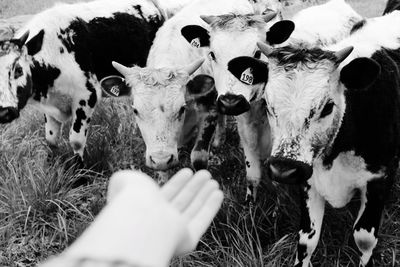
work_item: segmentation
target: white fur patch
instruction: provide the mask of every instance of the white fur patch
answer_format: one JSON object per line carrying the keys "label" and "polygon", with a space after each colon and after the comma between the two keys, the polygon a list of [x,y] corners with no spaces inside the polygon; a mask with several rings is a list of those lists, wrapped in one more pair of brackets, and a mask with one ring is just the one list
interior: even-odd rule
{"label": "white fur patch", "polygon": [[372,173],[367,170],[365,162],[361,157],[354,155],[353,151],[349,152],[343,152],[333,161],[332,166],[329,170],[324,169],[320,160],[316,161],[313,168],[314,172],[311,178],[311,182],[319,193],[334,207],[339,208],[345,206],[351,199],[354,194],[355,189],[359,189],[365,187],[368,181],[382,177],[383,172],[376,173]]}

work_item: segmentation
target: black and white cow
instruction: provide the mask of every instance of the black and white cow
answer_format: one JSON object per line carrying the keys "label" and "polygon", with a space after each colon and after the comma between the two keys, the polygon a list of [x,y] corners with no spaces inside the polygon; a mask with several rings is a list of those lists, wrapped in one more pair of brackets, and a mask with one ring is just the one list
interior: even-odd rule
{"label": "black and white cow", "polygon": [[[174,10],[181,4],[179,0],[171,6],[161,6],[150,0],[120,0],[118,1],[95,1],[86,3],[70,4],[59,4],[36,15],[10,40],[0,42],[0,123],[8,123],[17,118],[21,109],[29,102],[35,105],[45,113],[45,126],[46,140],[52,145],[56,145],[60,130],[61,124],[72,117],[73,122],[70,132],[70,143],[75,154],[82,160],[89,124],[94,110],[101,97],[101,92],[99,80],[108,75],[118,73],[111,65],[113,59],[128,65],[135,64],[145,66],[148,53],[156,32],[165,20],[165,14],[169,9]],[[189,0],[182,0],[185,4]]]}
{"label": "black and white cow", "polygon": [[[191,46],[203,40],[197,40],[190,45],[181,35],[181,28],[189,24],[201,25],[205,28],[208,24],[199,17],[204,14],[217,15],[229,13],[241,14],[256,13],[261,14],[266,10],[271,0],[260,0],[256,1],[242,0],[200,0],[188,5],[163,25],[158,32],[148,56],[146,68],[135,67],[128,69],[120,64],[114,63],[115,67],[123,74],[132,90],[131,96],[134,103],[136,121],[146,144],[146,164],[154,169],[165,170],[175,166],[178,162],[178,148],[181,144],[180,137],[189,127],[187,123],[198,124],[200,129],[197,146],[192,150],[191,160],[195,169],[207,168],[210,144],[216,127],[217,114],[214,101],[207,103],[203,102],[200,108],[197,104],[193,106],[187,103],[189,93],[187,85],[190,73],[181,73],[189,65],[208,54],[208,49],[198,49]],[[208,86],[210,82],[208,76],[202,76],[206,87],[203,87],[198,77],[196,85],[200,87],[194,91],[200,90],[202,94],[213,88]],[[200,66],[194,74],[212,75],[211,66],[207,63]],[[189,117],[189,113],[195,114],[200,121]],[[266,16],[268,20],[272,18],[271,14]]]}
{"label": "black and white cow", "polygon": [[360,266],[374,266],[371,257],[378,240],[378,232],[385,199],[391,186],[398,167],[400,146],[400,28],[391,26],[400,24],[400,11],[395,11],[385,16],[369,19],[349,37],[335,45],[322,48],[303,48],[289,46],[273,50],[264,44],[259,44],[264,53],[268,56],[268,64],[252,58],[236,58],[229,63],[243,69],[251,67],[257,69],[257,74],[265,73],[256,79],[267,81],[265,89],[266,110],[271,127],[273,142],[271,157],[266,164],[271,178],[281,183],[299,184],[302,188],[301,210],[302,214],[296,262],[296,266],[309,266],[311,256],[319,240],[326,201],[336,208],[344,207],[351,199],[356,191],[361,192],[361,205],[354,227],[353,236],[361,254]]}
{"label": "black and white cow", "polygon": [[209,25],[202,27],[198,25],[189,25],[182,28],[182,33],[190,44],[197,40],[200,46],[209,48],[209,53],[210,63],[218,94],[218,110],[222,113],[236,116],[239,135],[245,156],[247,185],[246,200],[250,201],[255,200],[257,188],[262,176],[262,163],[270,154],[271,145],[269,124],[266,116],[262,111],[264,107],[264,100],[262,100],[262,85],[253,80],[251,69],[233,75],[229,72],[236,70],[229,69],[228,62],[232,59],[239,56],[252,56],[256,58],[263,57],[256,44],[259,40],[275,46],[288,42],[293,43],[306,42],[311,45],[330,44],[349,35],[354,24],[363,19],[343,0],[332,0],[325,4],[311,7],[303,10],[294,16],[295,28],[293,22],[285,20],[277,21],[280,17],[271,21],[265,21],[255,16],[226,15],[222,16],[202,16]]}
{"label": "black and white cow", "polygon": [[386,5],[385,9],[383,13],[384,15],[389,13],[395,10],[400,10],[400,1],[398,0],[388,0],[388,1]]}

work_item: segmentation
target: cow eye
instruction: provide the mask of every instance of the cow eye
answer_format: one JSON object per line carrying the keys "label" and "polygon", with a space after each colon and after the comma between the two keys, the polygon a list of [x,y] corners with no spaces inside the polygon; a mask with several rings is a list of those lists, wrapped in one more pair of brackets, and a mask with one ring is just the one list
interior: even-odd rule
{"label": "cow eye", "polygon": [[209,55],[210,59],[214,61],[216,61],[216,58],[214,53],[212,52],[210,52]]}
{"label": "cow eye", "polygon": [[181,117],[184,113],[186,109],[186,105],[185,105],[181,107],[178,113],[178,118],[182,118]]}
{"label": "cow eye", "polygon": [[133,108],[133,111],[136,116],[139,116],[139,113],[137,109],[135,108]]}
{"label": "cow eye", "polygon": [[334,102],[330,101],[327,103],[326,103],[323,109],[320,114],[320,118],[324,118],[325,117],[332,113],[334,105]]}
{"label": "cow eye", "polygon": [[255,52],[254,57],[254,58],[259,59],[260,59],[261,55],[261,50],[260,52],[259,50]]}
{"label": "cow eye", "polygon": [[16,79],[23,75],[23,70],[21,66],[16,66],[15,70],[14,71],[14,78]]}

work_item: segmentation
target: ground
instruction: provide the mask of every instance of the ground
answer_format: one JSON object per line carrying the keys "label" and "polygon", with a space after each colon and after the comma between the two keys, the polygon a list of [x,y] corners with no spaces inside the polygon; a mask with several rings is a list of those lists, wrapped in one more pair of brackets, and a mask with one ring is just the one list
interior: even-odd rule
{"label": "ground", "polygon": [[[114,171],[122,169],[140,169],[154,176],[144,165],[143,155],[144,145],[134,124],[130,101],[126,100],[105,100],[96,111],[88,139],[86,158],[88,169],[80,172],[66,169],[67,161],[73,155],[67,141],[68,125],[64,126],[64,133],[57,149],[50,149],[44,138],[44,119],[42,114],[30,107],[26,108],[19,119],[8,125],[0,125],[0,266],[33,266],[38,262],[60,252],[80,234],[104,205],[108,178]],[[233,122],[228,128],[228,140],[224,146],[214,151],[210,169],[215,179],[220,182],[226,197],[223,208],[195,252],[173,260],[172,266],[290,266],[294,262],[297,227],[299,223],[299,208],[294,187],[282,186],[275,189],[266,180],[259,191],[257,204],[251,209],[243,205],[245,175],[242,150],[238,146],[239,139]],[[328,207],[324,220],[323,233],[313,259],[314,266],[357,266],[359,257],[351,240],[351,230],[358,204],[356,199],[350,203],[349,207],[337,210]],[[383,216],[380,240],[376,249],[376,266],[400,266],[400,185],[397,181]],[[0,0],[0,19],[22,14],[32,14],[52,5],[55,0]],[[349,0],[350,4],[360,13],[368,17],[381,14],[385,4],[385,0]],[[286,17],[302,8],[305,4],[287,6]],[[182,165],[188,165],[188,150],[181,150]],[[281,197],[277,215],[273,216],[277,193]]]}

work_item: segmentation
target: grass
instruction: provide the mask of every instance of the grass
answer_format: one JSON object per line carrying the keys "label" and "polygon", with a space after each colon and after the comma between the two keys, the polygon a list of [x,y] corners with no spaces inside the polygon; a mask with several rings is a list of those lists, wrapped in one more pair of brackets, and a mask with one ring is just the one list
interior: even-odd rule
{"label": "grass", "polygon": [[[143,166],[144,145],[132,119],[130,100],[108,100],[102,103],[95,113],[88,140],[86,158],[89,169],[78,172],[66,168],[66,162],[73,155],[68,143],[68,124],[63,129],[63,137],[57,149],[51,150],[45,142],[43,116],[29,106],[18,121],[0,127],[0,266],[34,266],[51,255],[57,254],[77,238],[104,205],[107,184],[109,175],[119,169],[140,169],[154,176],[152,172]],[[210,169],[215,179],[220,182],[226,196],[223,207],[196,251],[185,256],[173,260],[172,266],[290,266],[294,262],[297,229],[299,222],[299,208],[297,202],[297,191],[295,187],[281,186],[275,189],[266,180],[259,191],[258,202],[252,209],[242,205],[245,189],[244,180],[245,174],[242,151],[238,146],[239,139],[233,122],[228,128],[227,142],[220,148],[213,151]],[[352,229],[358,206],[356,198],[345,208],[337,210],[327,207],[321,239],[312,260],[315,266],[357,266],[359,256],[351,243]],[[381,238],[376,249],[376,266],[400,266],[400,186],[397,181],[384,214],[381,229]],[[36,12],[51,5],[54,0],[0,0],[0,18]],[[383,0],[375,1],[351,0],[351,4],[364,16],[375,16],[381,13],[385,4]],[[296,4],[287,8],[287,14],[292,14],[306,4]],[[188,164],[188,149],[180,152],[183,165]],[[74,186],[82,181],[90,181],[79,187]],[[278,213],[274,217],[274,210],[277,205]]]}

